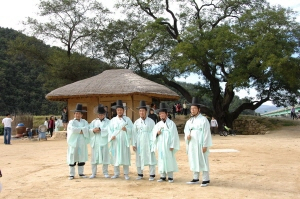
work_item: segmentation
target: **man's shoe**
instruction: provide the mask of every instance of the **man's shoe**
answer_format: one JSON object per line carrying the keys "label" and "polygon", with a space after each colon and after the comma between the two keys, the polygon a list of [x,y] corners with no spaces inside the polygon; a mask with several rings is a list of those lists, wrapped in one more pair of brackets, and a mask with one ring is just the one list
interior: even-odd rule
{"label": "man's shoe", "polygon": [[199,179],[193,179],[192,181],[188,182],[185,183],[187,184],[199,184]]}
{"label": "man's shoe", "polygon": [[175,182],[174,181],[173,178],[168,178],[168,182],[171,183]]}
{"label": "man's shoe", "polygon": [[91,175],[89,178],[91,179],[97,177],[95,175]]}
{"label": "man's shoe", "polygon": [[149,177],[149,181],[154,181],[154,177]]}
{"label": "man's shoe", "polygon": [[72,180],[74,179],[74,176],[68,176],[70,177],[67,179]]}
{"label": "man's shoe", "polygon": [[144,177],[140,176],[139,176],[135,179],[138,180],[140,180]]}
{"label": "man's shoe", "polygon": [[114,175],[110,178],[113,179],[119,178],[119,176],[118,175]]}
{"label": "man's shoe", "polygon": [[129,180],[131,178],[127,175],[125,175],[125,180]]}
{"label": "man's shoe", "polygon": [[210,180],[206,181],[202,181],[201,185],[199,186],[204,187],[208,186],[209,182],[210,184]]}
{"label": "man's shoe", "polygon": [[165,182],[166,180],[167,179],[160,178],[160,179],[156,181],[158,182]]}
{"label": "man's shoe", "polygon": [[80,177],[82,178],[86,178],[88,177],[83,174],[79,174]]}
{"label": "man's shoe", "polygon": [[110,175],[109,174],[105,174],[104,177],[106,178],[110,178]]}

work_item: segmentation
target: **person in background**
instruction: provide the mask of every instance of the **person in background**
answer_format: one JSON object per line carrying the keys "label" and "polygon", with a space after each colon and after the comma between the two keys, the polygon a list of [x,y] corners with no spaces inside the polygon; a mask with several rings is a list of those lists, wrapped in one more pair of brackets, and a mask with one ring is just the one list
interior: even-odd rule
{"label": "person in background", "polygon": [[209,149],[212,145],[212,141],[209,122],[206,117],[202,116],[200,112],[200,104],[197,97],[193,97],[190,110],[191,110],[191,117],[186,123],[184,130],[186,147],[186,151],[188,155],[190,169],[193,173],[193,180],[186,184],[199,184],[199,176],[200,172],[203,172],[202,179],[201,187],[206,187],[210,183],[209,170],[209,160],[208,162]]}
{"label": "person in background", "polygon": [[184,101],[183,106],[183,113],[186,117],[187,113],[187,106],[186,101]]}
{"label": "person in background", "polygon": [[106,106],[104,106],[105,114],[105,118],[109,119],[108,111],[108,107]]}
{"label": "person in background", "polygon": [[154,143],[153,152],[155,147],[158,152],[158,170],[160,174],[160,178],[157,182],[162,182],[166,181],[167,176],[168,178],[168,183],[174,183],[173,172],[178,172],[178,166],[176,160],[175,154],[180,148],[180,144],[179,137],[176,124],[171,120],[167,116],[167,108],[165,103],[160,103],[159,116],[161,120],[157,123],[153,129],[152,134]]}
{"label": "person in background", "polygon": [[84,119],[82,119],[83,113],[83,112],[87,112],[86,111],[82,109],[82,104],[78,103],[75,110],[74,111],[74,119],[69,121],[67,128],[67,139],[68,147],[67,158],[67,162],[69,165],[69,180],[73,180],[75,175],[75,169],[76,161],[78,164],[78,173],[81,178],[87,178],[84,174],[84,167],[85,163],[88,159],[88,154],[87,143],[88,145],[90,139],[89,130],[89,126],[88,122]]}
{"label": "person in background", "polygon": [[26,133],[29,139],[32,139],[32,129],[28,128],[26,128]]}
{"label": "person in background", "polygon": [[50,137],[52,137],[54,129],[55,129],[55,124],[54,117],[52,116],[50,116],[50,119],[48,123],[48,128],[50,133]]}
{"label": "person in background", "polygon": [[291,113],[291,117],[294,121],[295,117],[297,120],[297,117],[295,112],[295,108],[296,107],[292,106]]}
{"label": "person in background", "polygon": [[173,118],[175,119],[175,118],[177,107],[175,103],[172,107]]}
{"label": "person in background", "polygon": [[150,108],[154,110],[155,113],[156,110],[156,105],[153,103],[151,103]]}
{"label": "person in background", "polygon": [[44,123],[44,124],[47,128],[47,133],[46,131],[47,135],[49,133],[48,124],[48,117],[46,117]]}
{"label": "person in background", "polygon": [[55,132],[59,131],[60,123],[59,118],[58,120],[55,116],[54,118],[55,122],[55,131],[54,129]]}
{"label": "person in background", "polygon": [[136,155],[136,159],[137,173],[138,175],[136,179],[140,181],[143,177],[143,171],[145,167],[145,166],[149,166],[149,181],[153,181],[155,177],[155,166],[157,161],[156,160],[155,153],[152,149],[153,145],[153,140],[152,131],[155,124],[153,120],[146,116],[147,112],[147,107],[145,101],[140,101],[140,106],[138,107],[139,111],[139,114],[140,118],[136,120],[133,126],[132,135],[132,143],[133,151],[135,151]]}
{"label": "person in background", "polygon": [[64,107],[62,113],[61,117],[64,129],[62,130],[65,131],[67,130],[68,118],[68,114],[67,107]]}
{"label": "person in background", "polygon": [[150,110],[150,114],[147,116],[150,118],[154,121],[155,125],[158,121],[158,116],[154,113],[154,109],[151,108]]}
{"label": "person in background", "polygon": [[47,140],[46,134],[47,130],[47,126],[46,126],[43,124],[39,126],[37,130],[38,134],[39,141],[41,139]]}
{"label": "person in background", "polygon": [[170,112],[169,111],[167,115],[170,120],[172,120],[172,116]]}
{"label": "person in background", "polygon": [[7,116],[2,120],[2,124],[4,125],[4,144],[11,145],[10,141],[11,139],[11,124],[14,120],[14,115],[12,119],[11,116],[9,113],[5,115]]}
{"label": "person in background", "polygon": [[218,134],[218,125],[217,121],[213,116],[210,123],[211,134],[212,132],[214,136],[217,132]]}
{"label": "person in background", "polygon": [[108,145],[108,129],[110,120],[105,117],[106,113],[105,109],[102,104],[98,105],[97,111],[98,117],[91,122],[89,126],[90,140],[90,144],[92,153],[91,158],[92,174],[89,179],[95,178],[97,173],[97,166],[98,164],[102,164],[102,171],[105,178],[109,178],[110,177],[108,173],[108,165],[111,163],[110,160]]}
{"label": "person in background", "polygon": [[227,130],[228,134],[230,134],[231,136],[235,136],[236,135],[234,130],[233,130],[230,128],[224,123],[224,128],[226,132]]}

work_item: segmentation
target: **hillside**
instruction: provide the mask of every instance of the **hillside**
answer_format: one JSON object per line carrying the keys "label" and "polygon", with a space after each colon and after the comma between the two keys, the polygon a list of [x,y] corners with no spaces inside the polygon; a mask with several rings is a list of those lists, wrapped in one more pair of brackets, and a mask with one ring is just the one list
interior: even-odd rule
{"label": "hillside", "polygon": [[276,110],[281,108],[282,107],[277,107],[274,105],[262,105],[254,111],[257,113],[263,113]]}

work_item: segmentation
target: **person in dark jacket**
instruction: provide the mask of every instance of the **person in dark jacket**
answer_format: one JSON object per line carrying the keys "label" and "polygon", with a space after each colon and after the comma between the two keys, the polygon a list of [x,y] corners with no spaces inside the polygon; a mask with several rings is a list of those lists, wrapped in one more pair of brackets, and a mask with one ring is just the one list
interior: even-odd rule
{"label": "person in dark jacket", "polygon": [[153,109],[150,109],[150,114],[147,116],[150,118],[155,122],[155,125],[158,121],[158,116],[155,114]]}
{"label": "person in dark jacket", "polygon": [[55,117],[51,116],[49,121],[48,122],[48,128],[50,133],[50,137],[52,137],[54,129],[55,129],[55,123],[54,118]]}
{"label": "person in dark jacket", "polygon": [[65,132],[67,129],[67,125],[69,120],[68,119],[68,112],[66,107],[64,108],[63,109],[61,117],[64,129]]}

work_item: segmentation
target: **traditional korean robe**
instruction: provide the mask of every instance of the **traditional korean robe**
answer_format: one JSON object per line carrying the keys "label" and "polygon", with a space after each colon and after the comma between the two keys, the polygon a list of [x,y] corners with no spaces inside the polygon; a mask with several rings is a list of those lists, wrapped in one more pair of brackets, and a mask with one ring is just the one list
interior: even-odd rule
{"label": "traditional korean robe", "polygon": [[[87,145],[89,142],[89,132],[88,130],[89,126],[87,121],[83,119],[80,119],[80,121],[73,119],[74,120],[70,120],[70,121],[67,128],[67,141],[68,145],[67,160],[68,164],[74,164],[74,162],[86,162],[88,159],[88,154]],[[83,134],[79,134],[82,130]]]}
{"label": "traditional korean robe", "polygon": [[[190,168],[191,171],[196,172],[205,171],[209,171],[208,157],[209,153],[209,149],[212,145],[212,141],[210,129],[210,125],[206,117],[205,117],[200,114],[198,116],[190,118],[186,123],[184,130],[185,135],[186,151],[187,151]],[[203,147],[208,147],[207,151],[204,154],[202,150]],[[187,140],[187,136],[190,134],[191,136],[191,140]]]}
{"label": "traditional korean robe", "polygon": [[[180,149],[180,144],[179,137],[176,125],[173,121],[167,118],[166,122],[161,121],[157,123],[153,129],[153,133],[152,134],[155,146],[157,148],[158,154],[158,169],[159,173],[163,173],[174,172],[178,171],[178,167],[175,156],[176,152]],[[157,136],[157,132],[161,129],[161,134]],[[171,152],[170,148],[174,148],[173,152],[172,150]]]}
{"label": "traditional korean robe", "polygon": [[[132,130],[133,125],[131,119],[126,116],[122,116],[124,117],[120,118],[117,116],[113,118],[112,118],[109,125],[108,132],[108,139],[110,143],[110,147],[111,161],[114,166],[126,165],[130,166],[131,165],[130,161],[131,157],[130,150],[130,145]],[[127,131],[122,131],[122,127],[126,127]],[[116,136],[116,139],[112,140],[111,141],[112,136]]]}
{"label": "traditional korean robe", "polygon": [[[108,145],[108,133],[109,123],[110,123],[109,119],[105,118],[101,121],[99,118],[92,121],[89,126],[90,140],[90,144],[92,149],[91,160],[91,164],[110,164],[110,159]],[[98,128],[99,126],[101,130],[100,133],[94,133],[93,130],[94,128]]]}
{"label": "traditional korean robe", "polygon": [[136,153],[137,158],[136,159],[136,166],[141,168],[142,171],[146,165],[156,165],[157,161],[156,160],[155,153],[153,149],[153,145],[154,141],[153,138],[152,131],[155,125],[154,121],[150,118],[146,117],[145,121],[141,118],[140,118],[136,120],[133,126],[132,135],[132,145],[136,147],[137,148]]}

